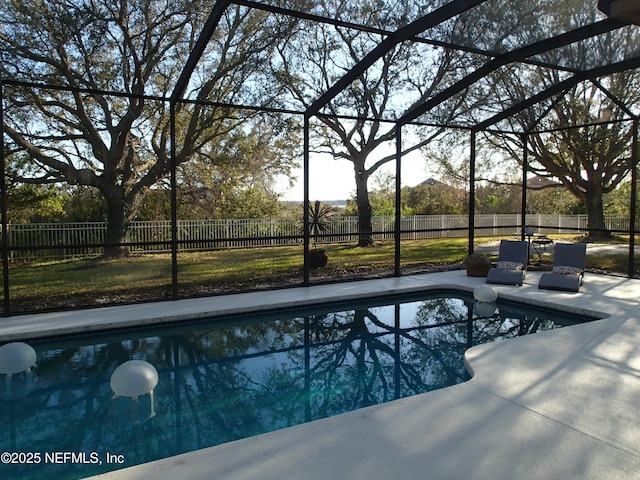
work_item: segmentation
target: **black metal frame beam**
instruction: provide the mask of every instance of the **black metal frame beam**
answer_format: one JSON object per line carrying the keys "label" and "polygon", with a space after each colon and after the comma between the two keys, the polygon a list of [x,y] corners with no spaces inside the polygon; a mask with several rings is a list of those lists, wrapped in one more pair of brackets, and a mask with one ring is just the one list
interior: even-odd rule
{"label": "black metal frame beam", "polygon": [[474,252],[475,232],[475,182],[476,162],[477,132],[471,129],[470,134],[470,153],[469,176],[469,187],[468,210],[469,221],[468,240],[468,253],[470,254]]}
{"label": "black metal frame beam", "polygon": [[[394,35],[395,31],[380,28],[331,18],[267,4],[263,4],[250,0],[235,0],[231,3],[246,7],[318,23],[322,23],[351,29],[384,36],[389,36]],[[414,42],[426,44],[439,47],[446,49],[455,50],[493,58],[500,56],[500,52],[492,51],[471,46],[416,36],[406,39]],[[526,59],[522,62],[548,68],[553,68],[564,71],[574,72],[578,69],[564,67],[540,61]]]}
{"label": "black metal frame beam", "polygon": [[589,80],[619,107],[623,111],[632,119],[637,116],[616,96],[599,82],[597,79],[594,78]]}
{"label": "black metal frame beam", "polygon": [[230,0],[217,0],[213,7],[211,12],[200,34],[196,43],[187,60],[179,78],[169,99],[174,103],[183,96],[193,72],[201,58],[207,46],[225,11],[233,1]]}
{"label": "black metal frame beam", "polygon": [[581,82],[621,72],[640,68],[640,55],[627,60],[581,72],[542,91],[514,105],[486,120],[477,124],[472,128],[477,131],[484,130],[496,123],[509,117],[513,116],[522,111],[549,98],[565,91],[577,84]]}
{"label": "black metal frame beam", "polygon": [[305,113],[306,118],[315,115],[334,98],[365,72],[370,67],[398,44],[402,42],[413,38],[417,35],[462,13],[486,1],[487,0],[454,0],[443,6],[398,30],[390,35],[381,42],[327,91],[308,107]]}
{"label": "black metal frame beam", "polygon": [[520,62],[532,56],[537,55],[593,37],[626,26],[622,22],[611,19],[606,19],[599,22],[592,24],[522,47],[499,56],[490,61],[475,71],[425,102],[408,111],[397,121],[401,124],[410,123],[456,94],[464,90],[501,67],[508,64]]}
{"label": "black metal frame beam", "polygon": [[[8,224],[6,168],[6,152],[3,139],[2,168],[0,175],[0,211],[2,230],[0,237],[2,242],[1,249],[2,264],[3,294],[3,311],[4,315],[11,315],[9,275],[9,251],[7,226]],[[4,140],[4,82],[0,78],[0,121],[2,136]]]}
{"label": "black metal frame beam", "polygon": [[632,143],[631,172],[630,213],[630,218],[629,233],[630,237],[629,242],[628,265],[628,278],[633,278],[634,274],[634,264],[636,237],[639,226],[635,224],[638,212],[636,207],[638,195],[637,189],[638,177],[638,169],[640,166],[640,149],[638,135],[638,131],[640,127],[640,120],[637,116],[633,121]]}

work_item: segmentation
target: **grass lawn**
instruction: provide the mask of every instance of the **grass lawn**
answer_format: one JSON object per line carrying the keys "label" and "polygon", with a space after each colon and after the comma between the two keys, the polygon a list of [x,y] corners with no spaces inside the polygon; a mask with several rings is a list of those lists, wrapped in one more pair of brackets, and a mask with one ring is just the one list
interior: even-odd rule
{"label": "grass lawn", "polygon": [[[39,263],[15,263],[10,265],[9,274],[12,313],[126,303],[167,299],[172,298],[172,281],[171,256],[166,254],[138,255],[116,260],[86,259]],[[178,254],[178,293],[180,298],[300,285],[303,279],[302,246],[224,250]],[[346,245],[323,246],[329,253],[329,265],[311,272],[311,282],[378,277],[392,275],[394,271],[394,244],[381,242],[372,248],[362,248]],[[442,268],[462,268],[462,262],[466,255],[467,238],[443,239],[404,242],[401,247],[401,268],[403,272],[411,273]],[[610,272],[627,272],[627,255],[588,255],[588,268]],[[477,239],[476,244],[493,239]],[[547,255],[543,260],[547,263],[552,259]]]}

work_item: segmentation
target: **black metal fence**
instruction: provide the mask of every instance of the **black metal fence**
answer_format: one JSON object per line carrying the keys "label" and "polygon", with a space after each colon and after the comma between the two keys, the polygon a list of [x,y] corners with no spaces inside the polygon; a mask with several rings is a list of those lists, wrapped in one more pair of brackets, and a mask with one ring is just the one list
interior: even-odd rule
{"label": "black metal fence", "polygon": [[[178,247],[180,251],[301,245],[302,241],[300,221],[288,218],[257,218],[253,219],[181,220],[177,224]],[[80,222],[76,223],[40,223],[16,224],[8,226],[10,260],[31,261],[91,257],[101,254],[107,227],[106,222]],[[479,236],[503,236],[516,232],[513,226],[525,224],[537,226],[539,233],[567,233],[587,232],[587,215],[528,215],[523,223],[519,214],[491,214],[487,215],[475,215],[475,230]],[[469,220],[468,215],[416,215],[402,218],[400,227],[402,240],[466,237]],[[132,253],[165,253],[171,251],[172,237],[172,226],[170,221],[137,221],[130,224],[125,241],[130,247]],[[358,219],[354,216],[335,216],[330,221],[330,229],[327,234],[316,239],[318,243],[348,243],[358,240]],[[395,218],[391,216],[375,216],[373,220],[374,240],[393,240]],[[607,228],[614,231],[629,231],[629,217],[624,215],[607,215],[606,220]]]}

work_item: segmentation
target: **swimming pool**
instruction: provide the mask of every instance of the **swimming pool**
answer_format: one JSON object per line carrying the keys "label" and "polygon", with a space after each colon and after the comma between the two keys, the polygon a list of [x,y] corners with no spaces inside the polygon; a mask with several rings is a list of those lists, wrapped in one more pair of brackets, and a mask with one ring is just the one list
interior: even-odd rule
{"label": "swimming pool", "polygon": [[[20,462],[0,465],[3,478],[77,478],[199,449],[376,404],[445,387],[468,380],[463,355],[473,345],[583,322],[591,319],[502,301],[490,306],[474,304],[472,295],[454,291],[439,291],[316,307],[268,312],[260,316],[245,315],[145,329],[130,329],[87,337],[80,336],[30,342],[38,353],[37,381],[23,391],[16,387],[8,394],[5,385],[0,416],[0,451],[39,454],[39,463]],[[117,366],[130,359],[146,360],[157,368],[160,381],[155,390],[153,409],[149,396],[141,397],[136,405],[128,398],[113,400],[108,380]]]}

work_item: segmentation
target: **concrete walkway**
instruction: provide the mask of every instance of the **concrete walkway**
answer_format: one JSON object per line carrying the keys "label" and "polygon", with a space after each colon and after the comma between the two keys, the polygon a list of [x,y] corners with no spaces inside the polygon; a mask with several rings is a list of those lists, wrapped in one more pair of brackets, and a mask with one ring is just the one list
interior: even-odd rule
{"label": "concrete walkway", "polygon": [[[629,251],[629,244],[611,244],[587,243],[587,254],[591,253],[598,254],[613,254],[628,255]],[[500,241],[493,241],[476,245],[474,249],[476,253],[490,254],[498,256],[499,251]],[[541,245],[530,245],[530,255],[548,254],[553,256],[555,242],[562,243],[562,241],[555,241],[552,243]],[[636,245],[634,249],[635,255],[640,255],[640,245]]]}
{"label": "concrete walkway", "polygon": [[[475,347],[467,352],[466,359],[474,378],[464,384],[339,415],[334,417],[102,475],[103,480],[213,479],[217,480],[436,479],[520,480],[533,479],[640,479],[640,281],[588,274],[579,294],[538,291],[539,272],[530,272],[523,287],[497,286],[502,297],[606,316],[603,320]],[[210,312],[346,298],[363,295],[416,290],[432,286],[457,286],[471,290],[485,279],[468,277],[461,271],[196,300],[95,310],[97,323],[138,322]],[[33,329],[44,321],[70,330],[87,321],[89,311],[22,317],[23,327],[11,318],[1,333],[14,335],[27,324]]]}

